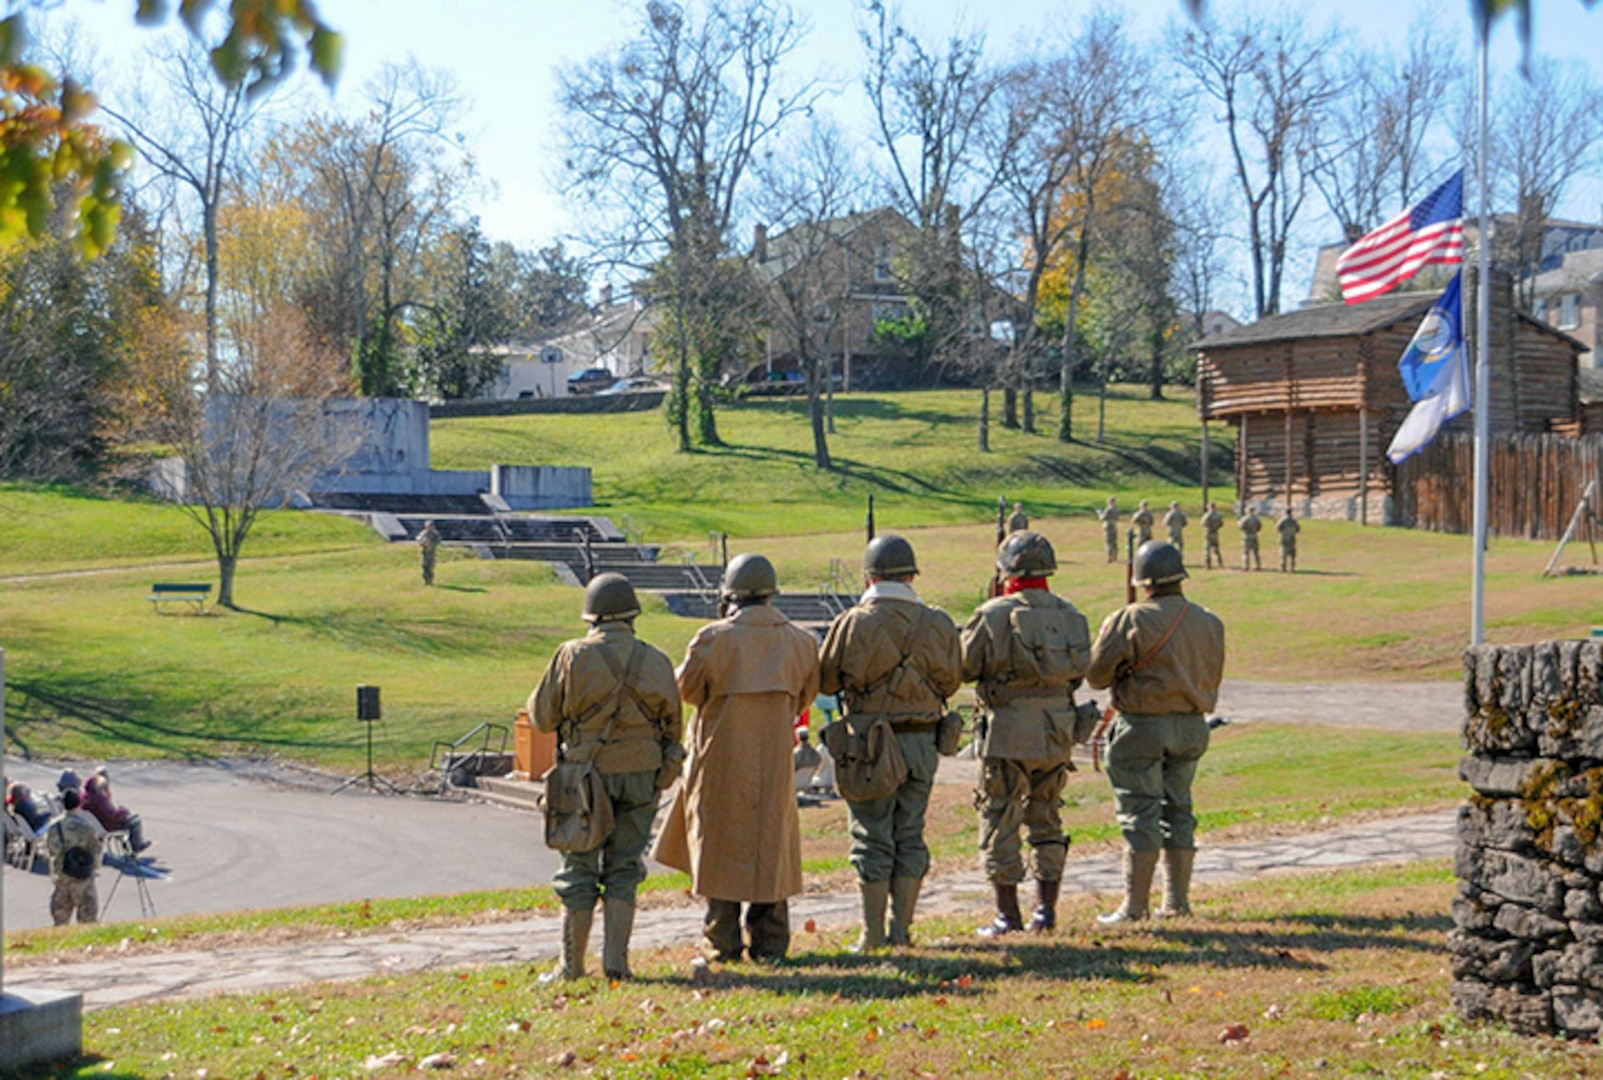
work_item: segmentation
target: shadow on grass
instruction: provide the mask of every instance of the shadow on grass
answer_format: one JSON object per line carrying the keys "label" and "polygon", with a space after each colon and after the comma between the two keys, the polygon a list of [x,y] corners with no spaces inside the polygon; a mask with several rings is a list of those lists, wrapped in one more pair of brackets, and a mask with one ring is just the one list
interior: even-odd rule
{"label": "shadow on grass", "polygon": [[[778,966],[736,965],[714,972],[712,986],[755,989],[782,995],[825,994],[850,999],[897,999],[938,995],[955,999],[980,993],[988,984],[1024,975],[1067,982],[1155,983],[1163,969],[1181,965],[1221,969],[1256,969],[1319,973],[1329,969],[1321,957],[1333,951],[1388,950],[1441,951],[1440,935],[1451,929],[1451,917],[1433,914],[1384,917],[1310,914],[1270,917],[1265,928],[1208,925],[1154,928],[1132,935],[1117,934],[1047,938],[1017,936],[998,943],[965,942],[939,947],[939,951],[866,955],[822,951],[797,954]],[[690,986],[690,979],[676,976],[665,981]]]}
{"label": "shadow on grass", "polygon": [[[387,618],[382,610],[370,614],[341,611],[302,615],[279,614],[247,608],[236,608],[238,614],[265,620],[273,625],[298,628],[313,636],[342,646],[359,650],[417,654],[439,658],[478,656],[483,648],[483,642],[463,636],[461,625],[444,616],[427,619],[415,616],[402,620]],[[483,588],[438,586],[442,591],[485,592]]]}
{"label": "shadow on grass", "polygon": [[488,588],[456,585],[437,585],[433,587],[443,591],[474,594],[483,594],[489,592]]}
{"label": "shadow on grass", "polygon": [[[20,746],[28,745],[20,731],[35,726],[56,725],[106,743],[135,745],[160,752],[164,756],[193,761],[211,761],[241,747],[267,747],[309,750],[349,750],[344,740],[276,737],[242,723],[238,729],[251,731],[248,738],[238,738],[199,726],[185,727],[150,719],[158,704],[151,696],[128,697],[129,681],[65,676],[58,679],[11,679],[7,691],[20,699],[8,711],[11,738]],[[182,674],[166,673],[166,677],[180,681]],[[162,674],[146,671],[145,676]]]}

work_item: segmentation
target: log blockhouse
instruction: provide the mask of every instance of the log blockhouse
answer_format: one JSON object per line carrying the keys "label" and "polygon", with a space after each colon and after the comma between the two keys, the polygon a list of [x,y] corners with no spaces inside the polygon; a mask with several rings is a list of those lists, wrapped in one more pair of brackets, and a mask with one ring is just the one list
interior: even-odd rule
{"label": "log blockhouse", "polygon": [[[1205,338],[1191,346],[1197,354],[1198,408],[1204,426],[1219,420],[1236,429],[1236,512],[1250,505],[1274,514],[1289,506],[1299,515],[1385,524],[1397,523],[1396,472],[1384,453],[1412,406],[1396,366],[1438,292],[1390,294],[1359,305],[1314,305]],[[1576,371],[1580,342],[1514,311],[1506,278],[1494,282],[1491,339],[1492,386],[1491,426],[1494,433],[1576,432],[1580,427]],[[1470,430],[1472,416],[1467,412],[1449,425],[1449,430]],[[1473,272],[1466,272],[1465,294],[1473,297]],[[1464,314],[1472,333],[1475,321],[1472,301]]]}

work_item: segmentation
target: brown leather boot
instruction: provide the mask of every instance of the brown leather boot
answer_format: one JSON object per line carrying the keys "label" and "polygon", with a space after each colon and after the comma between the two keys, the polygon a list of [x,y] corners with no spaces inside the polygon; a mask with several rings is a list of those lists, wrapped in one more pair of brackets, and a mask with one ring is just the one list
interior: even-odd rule
{"label": "brown leather boot", "polygon": [[1196,854],[1195,849],[1165,849],[1164,856],[1166,877],[1165,882],[1165,898],[1163,908],[1154,914],[1160,918],[1169,918],[1190,916],[1189,889]]}
{"label": "brown leather boot", "polygon": [[997,914],[991,923],[977,931],[980,936],[990,938],[998,937],[1021,931],[1023,927],[1023,921],[1019,906],[1017,885],[998,885],[994,885]]}
{"label": "brown leather boot", "polygon": [[859,882],[863,916],[864,930],[853,951],[861,953],[882,949],[888,944],[886,936],[886,911],[892,883],[888,881]]}
{"label": "brown leather boot", "polygon": [[1052,932],[1056,926],[1056,908],[1061,886],[1061,880],[1039,880],[1037,883],[1038,897],[1028,928],[1031,932]]}

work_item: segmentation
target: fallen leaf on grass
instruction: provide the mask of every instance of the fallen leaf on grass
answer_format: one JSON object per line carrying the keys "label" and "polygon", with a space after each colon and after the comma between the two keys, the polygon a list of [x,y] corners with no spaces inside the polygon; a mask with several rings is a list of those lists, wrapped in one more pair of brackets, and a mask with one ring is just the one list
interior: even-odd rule
{"label": "fallen leaf on grass", "polygon": [[553,1055],[547,1059],[547,1063],[559,1067],[572,1067],[577,1060],[577,1056],[575,1052],[570,1049]]}
{"label": "fallen leaf on grass", "polygon": [[805,921],[804,926],[805,933],[817,933],[817,925],[816,920],[810,918]]}
{"label": "fallen leaf on grass", "polygon": [[746,1077],[772,1076],[780,1074],[781,1068],[771,1063],[764,1056],[758,1056],[748,1066],[745,1072]]}
{"label": "fallen leaf on grass", "polygon": [[1087,1030],[1099,1030],[1108,1026],[1108,1022],[1102,1018],[1093,1018],[1086,1022]]}
{"label": "fallen leaf on grass", "polygon": [[1283,1016],[1283,1009],[1276,1003],[1272,1003],[1263,1014],[1264,1020],[1280,1020]]}
{"label": "fallen leaf on grass", "polygon": [[423,1057],[418,1064],[419,1069],[445,1069],[454,1067],[457,1061],[457,1055],[449,1051],[443,1051]]}
{"label": "fallen leaf on grass", "polygon": [[375,1071],[382,1068],[390,1068],[404,1063],[407,1059],[405,1055],[399,1052],[392,1052],[381,1055],[369,1056],[364,1063],[364,1069],[368,1071]]}
{"label": "fallen leaf on grass", "polygon": [[506,1030],[513,1033],[524,1033],[530,1031],[532,1026],[531,1021],[526,1020],[515,1021],[508,1024]]}
{"label": "fallen leaf on grass", "polygon": [[1251,1037],[1248,1027],[1243,1024],[1232,1024],[1225,1027],[1219,1036],[1219,1042],[1227,1046],[1246,1041]]}
{"label": "fallen leaf on grass", "polygon": [[956,984],[960,989],[969,989],[975,980],[971,974],[964,974],[957,979]]}

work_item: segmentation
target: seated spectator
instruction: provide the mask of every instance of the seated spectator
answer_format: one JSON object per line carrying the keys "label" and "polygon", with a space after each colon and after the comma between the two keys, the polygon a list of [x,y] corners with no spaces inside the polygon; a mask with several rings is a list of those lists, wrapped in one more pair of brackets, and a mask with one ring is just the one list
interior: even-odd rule
{"label": "seated spectator", "polygon": [[46,808],[33,796],[30,788],[21,782],[11,782],[6,789],[5,802],[8,810],[31,829],[36,837],[42,837],[49,821],[49,814]]}
{"label": "seated spectator", "polygon": [[71,769],[66,769],[61,772],[56,785],[58,796],[69,790],[82,794],[83,785],[75,771]]}
{"label": "seated spectator", "polygon": [[797,742],[793,751],[796,790],[800,792],[810,792],[813,786],[815,774],[822,760],[821,754],[810,742],[808,726],[801,726],[796,729]]}
{"label": "seated spectator", "polygon": [[100,769],[85,782],[82,803],[83,809],[95,818],[106,831],[127,830],[132,848],[136,853],[150,847],[150,841],[143,838],[141,817],[113,803],[108,776],[104,769]]}

